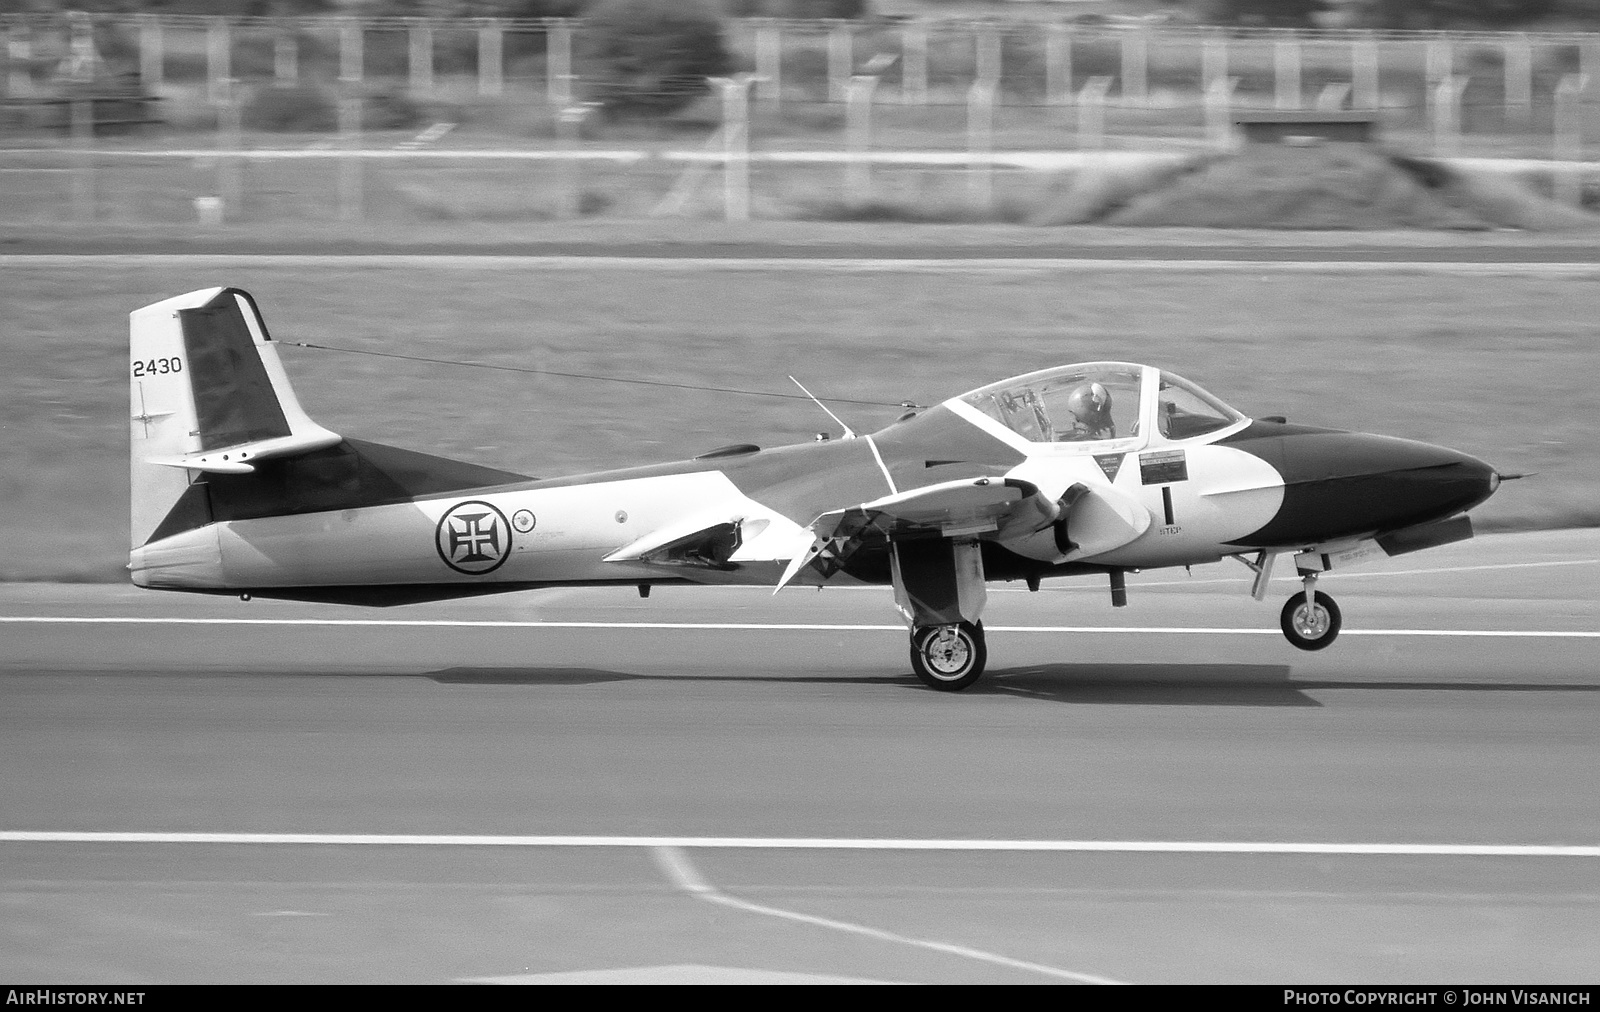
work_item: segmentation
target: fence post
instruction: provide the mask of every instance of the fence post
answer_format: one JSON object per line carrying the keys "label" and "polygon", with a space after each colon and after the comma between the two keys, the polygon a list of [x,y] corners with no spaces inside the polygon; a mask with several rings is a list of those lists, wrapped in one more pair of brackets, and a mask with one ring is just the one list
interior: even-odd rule
{"label": "fence post", "polygon": [[989,21],[976,26],[974,62],[976,80],[992,85],[998,90],[1002,71],[1001,38],[997,26]]}
{"label": "fence post", "polygon": [[1465,76],[1451,76],[1439,82],[1433,89],[1433,127],[1435,155],[1442,157],[1454,156],[1460,153],[1461,118],[1461,105],[1463,93],[1471,78]]}
{"label": "fence post", "polygon": [[756,22],[754,42],[756,73],[758,79],[757,96],[762,108],[769,112],[777,112],[781,103],[781,28],[773,19],[765,18]]}
{"label": "fence post", "polygon": [[141,86],[148,92],[158,88],[164,83],[164,56],[162,26],[159,17],[154,15],[140,15],[139,20],[139,73]]}
{"label": "fence post", "polygon": [[430,97],[433,92],[433,26],[431,20],[417,19],[412,21],[408,31],[409,39],[408,80],[410,93],[415,97],[424,98]]}
{"label": "fence post", "polygon": [[1107,95],[1113,79],[1107,75],[1090,77],[1078,97],[1078,147],[1084,150],[1098,150],[1104,147],[1104,109]]}
{"label": "fence post", "polygon": [[1503,49],[1504,99],[1508,121],[1525,127],[1531,119],[1532,99],[1532,49],[1529,37],[1523,32],[1505,40]]}
{"label": "fence post", "polygon": [[1596,82],[1600,82],[1600,43],[1593,41],[1595,36],[1591,35],[1580,45],[1579,54],[1579,73],[1585,76],[1586,80],[1584,87],[1585,94]]}
{"label": "fence post", "polygon": [[1331,82],[1324,85],[1316,100],[1315,107],[1320,110],[1333,111],[1342,109],[1351,92],[1351,85],[1343,82]]}
{"label": "fence post", "polygon": [[1230,150],[1234,145],[1234,131],[1231,116],[1233,95],[1240,80],[1236,77],[1217,77],[1206,87],[1204,96],[1207,136],[1211,143],[1220,150]]}
{"label": "fence post", "polygon": [[503,92],[503,35],[504,25],[499,19],[487,19],[479,23],[478,38],[478,94],[482,97],[499,97]]}
{"label": "fence post", "polygon": [[903,104],[925,105],[928,100],[928,38],[926,24],[919,22],[908,22],[902,27],[901,34],[902,65],[901,80],[901,100]]}
{"label": "fence post", "polygon": [[1275,109],[1299,109],[1303,103],[1301,72],[1301,40],[1295,35],[1288,38],[1281,38],[1274,41]]}
{"label": "fence post", "polygon": [[971,85],[968,98],[968,185],[969,206],[977,213],[986,213],[992,208],[993,140],[993,114],[996,88],[994,84],[980,80]]}
{"label": "fence post", "polygon": [[231,30],[227,17],[214,16],[209,19],[207,35],[208,98],[213,105],[221,105],[230,91],[226,81],[231,80]]}
{"label": "fence post", "polygon": [[30,65],[31,61],[31,41],[26,24],[13,24],[10,29],[7,40],[8,63],[7,94],[14,97],[30,95],[33,91]]}
{"label": "fence post", "polygon": [[572,22],[567,19],[547,19],[544,23],[547,29],[547,98],[550,104],[560,109],[565,108],[571,104],[572,86]]}
{"label": "fence post", "polygon": [[1046,74],[1045,90],[1047,104],[1069,104],[1072,97],[1072,83],[1071,38],[1065,25],[1052,22],[1047,28],[1045,44]]}
{"label": "fence post", "polygon": [[725,221],[748,221],[750,208],[749,163],[749,106],[750,90],[754,81],[752,75],[741,74],[731,78],[712,78],[721,88],[723,103],[723,119],[724,211]]}
{"label": "fence post", "polygon": [[1141,105],[1146,101],[1148,93],[1148,33],[1141,31],[1129,31],[1123,35],[1121,49],[1121,65],[1122,73],[1121,96],[1124,100]]}
{"label": "fence post", "polygon": [[222,79],[222,102],[218,109],[218,146],[223,150],[216,163],[216,195],[222,199],[222,216],[237,219],[245,203],[243,150],[245,146],[245,96],[236,76]]}
{"label": "fence post", "polygon": [[345,19],[340,26],[340,81],[348,85],[357,85],[362,82],[364,63],[363,46],[364,40],[363,23],[357,19]]}
{"label": "fence post", "polygon": [[580,217],[582,213],[583,176],[579,154],[581,143],[581,125],[590,111],[590,106],[582,104],[568,104],[557,111],[557,130],[558,146],[562,157],[560,166],[556,216],[563,219]]}
{"label": "fence post", "polygon": [[360,155],[362,124],[362,99],[357,91],[349,88],[339,103],[339,133],[341,156],[339,160],[338,215],[341,221],[355,221],[363,218],[363,167]]}
{"label": "fence post", "polygon": [[1554,119],[1553,154],[1556,161],[1568,163],[1564,166],[1558,165],[1554,172],[1554,192],[1557,200],[1575,206],[1581,206],[1581,162],[1583,145],[1582,128],[1582,96],[1590,83],[1586,74],[1567,74],[1560,79],[1554,92]]}
{"label": "fence post", "polygon": [[848,158],[846,164],[846,191],[849,202],[854,206],[864,205],[871,197],[871,168],[870,156],[871,110],[874,93],[879,80],[876,75],[858,74],[851,78],[847,92],[847,136]]}
{"label": "fence post", "polygon": [[87,95],[79,95],[71,101],[69,110],[72,141],[72,207],[74,220],[85,222],[93,220],[96,200],[93,143],[93,114],[92,101]]}
{"label": "fence post", "polygon": [[1228,76],[1228,54],[1226,37],[1218,33],[1210,33],[1203,39],[1201,56],[1202,64],[1201,80],[1203,88],[1209,91],[1214,83]]}
{"label": "fence post", "polygon": [[830,22],[827,52],[828,82],[828,100],[834,102],[843,101],[846,97],[847,88],[853,64],[853,40],[850,23],[842,20],[834,20]]}
{"label": "fence post", "polygon": [[95,76],[95,67],[97,56],[93,35],[93,25],[87,15],[76,13],[69,14],[70,25],[69,55],[65,77],[69,80],[84,84],[91,82]]}
{"label": "fence post", "polygon": [[1453,42],[1448,38],[1435,35],[1427,40],[1425,50],[1425,75],[1427,87],[1431,88],[1448,81],[1453,75]]}
{"label": "fence post", "polygon": [[296,33],[297,26],[280,27],[274,32],[274,86],[282,88],[293,87],[298,83],[298,39]]}
{"label": "fence post", "polygon": [[1352,100],[1355,108],[1366,109],[1377,109],[1381,102],[1378,62],[1377,40],[1369,33],[1352,41]]}

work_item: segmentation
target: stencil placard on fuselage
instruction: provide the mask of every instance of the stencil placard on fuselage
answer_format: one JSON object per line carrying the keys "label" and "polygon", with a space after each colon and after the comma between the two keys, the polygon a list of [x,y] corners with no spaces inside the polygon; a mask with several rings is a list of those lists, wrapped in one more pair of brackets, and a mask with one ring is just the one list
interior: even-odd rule
{"label": "stencil placard on fuselage", "polygon": [[1163,484],[1188,481],[1186,454],[1184,450],[1171,450],[1140,454],[1141,483],[1147,485]]}

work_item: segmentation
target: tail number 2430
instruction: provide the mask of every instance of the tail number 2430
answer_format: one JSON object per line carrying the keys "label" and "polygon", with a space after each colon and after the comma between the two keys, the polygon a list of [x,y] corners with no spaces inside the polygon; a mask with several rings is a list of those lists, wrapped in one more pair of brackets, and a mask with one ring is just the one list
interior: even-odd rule
{"label": "tail number 2430", "polygon": [[132,375],[136,378],[164,374],[178,373],[182,372],[182,359],[177,357],[158,358],[142,361],[135,361],[132,365]]}

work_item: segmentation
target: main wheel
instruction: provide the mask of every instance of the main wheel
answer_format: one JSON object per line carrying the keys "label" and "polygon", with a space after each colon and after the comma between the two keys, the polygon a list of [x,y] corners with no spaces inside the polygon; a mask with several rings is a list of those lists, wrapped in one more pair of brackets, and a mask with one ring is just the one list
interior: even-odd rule
{"label": "main wheel", "polygon": [[1325,648],[1335,640],[1340,630],[1342,619],[1338,606],[1330,596],[1319,592],[1315,597],[1315,604],[1308,609],[1306,595],[1303,591],[1291,597],[1283,608],[1279,624],[1287,640],[1299,649],[1313,651]]}
{"label": "main wheel", "polygon": [[916,676],[929,687],[943,691],[959,691],[973,684],[982,674],[986,661],[986,648],[982,624],[962,622],[958,624],[922,627],[913,630],[911,638],[911,663]]}

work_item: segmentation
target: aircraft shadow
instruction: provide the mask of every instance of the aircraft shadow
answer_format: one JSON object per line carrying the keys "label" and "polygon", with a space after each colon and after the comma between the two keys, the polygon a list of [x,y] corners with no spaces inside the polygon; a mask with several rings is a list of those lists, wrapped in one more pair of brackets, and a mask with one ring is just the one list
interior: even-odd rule
{"label": "aircraft shadow", "polygon": [[745,675],[654,675],[568,667],[507,667],[503,668],[454,668],[425,673],[424,677],[443,684],[482,685],[580,685],[624,681],[717,682],[756,682],[822,684],[891,684],[915,681],[909,673],[903,676],[841,675]]}
{"label": "aircraft shadow", "polygon": [[443,684],[484,685],[581,685],[642,679],[647,676],[605,670],[570,667],[533,668],[529,667],[501,668],[477,668],[468,667],[448,669],[426,673],[425,677]]}
{"label": "aircraft shadow", "polygon": [[1105,665],[1101,664],[1052,664],[991,670],[968,693],[1010,694],[1065,702],[1172,705],[1324,706],[1305,693],[1320,690],[1471,692],[1600,692],[1600,685],[1590,684],[1510,682],[1300,679],[1291,681],[1291,668],[1286,665],[1174,664]]}
{"label": "aircraft shadow", "polygon": [[1001,694],[1076,704],[1260,706],[1317,707],[1323,705],[1305,694],[1306,683],[1292,682],[1288,665],[1205,664],[1048,664],[992,670],[966,693],[973,694]]}
{"label": "aircraft shadow", "polygon": [[[1600,685],[1516,682],[1293,680],[1289,665],[1207,664],[1052,664],[993,669],[963,695],[1006,695],[1072,704],[1319,707],[1325,705],[1306,693],[1317,690],[1495,692],[1600,692]],[[516,667],[459,667],[427,672],[421,676],[442,684],[471,685],[579,686],[624,681],[885,685],[931,693],[908,672],[815,675],[649,674],[566,666]]]}
{"label": "aircraft shadow", "polygon": [[[1321,705],[1299,690],[1305,686],[1288,681],[1289,667],[1266,665],[1083,665],[1057,664],[992,671],[964,694],[1002,694],[1067,703],[1090,704],[1313,706]],[[885,685],[929,693],[909,672],[890,674],[793,675],[684,674],[656,675],[567,666],[459,667],[425,673],[425,677],[442,684],[471,685],[573,686],[632,681]]]}

